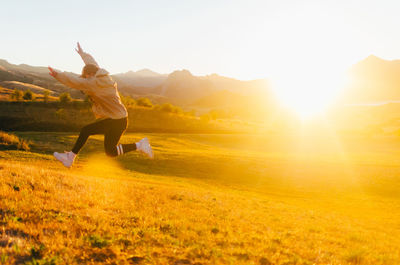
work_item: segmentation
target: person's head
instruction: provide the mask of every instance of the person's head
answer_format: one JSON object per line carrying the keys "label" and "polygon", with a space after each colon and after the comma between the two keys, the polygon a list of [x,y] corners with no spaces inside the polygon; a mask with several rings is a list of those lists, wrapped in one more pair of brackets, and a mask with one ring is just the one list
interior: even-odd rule
{"label": "person's head", "polygon": [[85,78],[89,78],[90,77],[95,76],[96,73],[99,69],[96,65],[92,64],[88,64],[83,67],[81,77]]}

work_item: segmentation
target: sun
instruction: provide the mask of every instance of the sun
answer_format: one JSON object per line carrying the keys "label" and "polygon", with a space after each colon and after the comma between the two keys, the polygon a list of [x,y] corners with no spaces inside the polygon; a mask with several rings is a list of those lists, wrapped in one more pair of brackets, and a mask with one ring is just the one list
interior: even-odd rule
{"label": "sun", "polygon": [[336,69],[329,65],[316,67],[312,67],[312,65],[303,65],[303,67],[297,67],[296,70],[286,70],[285,73],[282,73],[273,77],[272,82],[274,90],[281,104],[296,113],[300,118],[305,119],[311,118],[321,114],[326,110],[335,99],[343,87],[344,81],[344,74]]}

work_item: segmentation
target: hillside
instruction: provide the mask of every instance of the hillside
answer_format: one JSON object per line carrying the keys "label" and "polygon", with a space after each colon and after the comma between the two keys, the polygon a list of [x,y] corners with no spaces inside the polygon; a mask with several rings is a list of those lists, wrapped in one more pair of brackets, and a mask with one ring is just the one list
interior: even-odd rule
{"label": "hillside", "polygon": [[342,96],[342,100],[347,103],[371,103],[400,100],[400,61],[396,60],[390,61],[379,58],[372,55],[352,66],[348,71],[350,84],[346,87]]}
{"label": "hillside", "polygon": [[130,71],[123,73],[113,75],[114,80],[118,83],[118,88],[121,94],[126,95],[133,97],[144,96],[150,97],[162,100],[162,96],[154,93],[154,87],[156,87],[163,83],[167,79],[167,75],[157,73],[148,69],[143,69],[135,72],[134,71]]}
{"label": "hillside", "polygon": [[221,76],[217,74],[212,74],[201,78],[211,81],[218,90],[227,90],[231,92],[237,93],[248,96],[253,95],[258,95],[262,94],[270,96],[273,96],[273,92],[271,90],[271,85],[267,79],[262,79],[246,81],[239,80],[232,78]]}
{"label": "hillside", "polygon": [[[0,130],[13,131],[79,131],[83,126],[95,121],[94,116],[89,105],[84,102],[73,102],[69,104],[62,104],[58,102],[0,102]],[[233,133],[258,130],[256,126],[242,121],[218,120],[206,120],[191,115],[175,114],[166,112],[153,108],[148,108],[136,106],[128,108],[129,118],[129,125],[127,130],[133,132],[171,132],[194,133],[225,133],[229,132]]]}
{"label": "hillside", "polygon": [[[145,97],[153,99],[155,103],[164,103],[168,102],[182,106],[195,105],[196,101],[202,99],[203,102],[210,96],[219,91],[224,90],[239,94],[256,98],[261,96],[270,99],[274,97],[266,80],[243,81],[221,76],[214,74],[206,76],[195,76],[187,70],[179,70],[175,71],[170,74],[160,74],[148,69],[144,69],[136,71],[129,71],[125,73],[111,75],[118,84],[118,88],[121,94],[125,96],[130,96],[134,98]],[[32,84],[31,90],[50,89],[57,97],[60,93],[69,92],[73,98],[84,99],[83,95],[78,91],[65,87],[49,76],[47,68],[43,67],[36,67],[23,64],[19,65],[11,64],[4,60],[0,60],[0,84],[4,87],[14,89],[16,88],[24,90]],[[222,101],[220,105],[225,105]]]}
{"label": "hillside", "polygon": [[14,91],[13,89],[3,88],[5,87],[0,86],[0,101],[5,101],[9,100],[11,95]]}
{"label": "hillside", "polygon": [[[168,74],[160,74],[148,69],[137,70],[113,75],[118,84],[119,90],[122,95],[127,95],[135,98],[148,97],[159,103],[169,102],[187,108],[199,106],[199,108],[207,107],[211,108],[228,106],[230,98],[235,108],[245,109],[249,107],[248,102],[252,102],[252,106],[259,109],[266,107],[273,110],[279,104],[268,80],[264,79],[247,81],[238,80],[214,74],[203,76],[196,76],[187,70],[178,70]],[[371,103],[400,100],[400,60],[387,61],[372,55],[352,66],[348,71],[349,82],[339,97],[338,104]],[[81,92],[65,87],[49,76],[45,67],[36,67],[23,64],[19,65],[11,64],[4,60],[0,60],[0,85],[6,88],[16,88],[25,89],[29,87],[36,90],[49,89],[57,96],[61,93],[67,91],[75,98],[84,98]],[[240,107],[240,101],[235,98],[240,94],[243,98],[243,103]],[[221,95],[226,94],[226,98]]]}
{"label": "hillside", "polygon": [[17,88],[20,89],[24,89],[32,85],[31,91],[33,87],[38,93],[41,89],[48,89],[52,91],[55,96],[65,92],[69,92],[74,98],[83,98],[82,93],[74,89],[71,89],[61,84],[53,78],[49,76],[47,67],[39,67],[31,66],[24,64],[17,65],[11,64],[4,60],[0,60],[0,85],[13,89]]}
{"label": "hillside", "polygon": [[228,90],[219,90],[221,91],[217,91],[212,94],[199,99],[195,101],[192,105],[193,106],[205,108],[232,108],[243,103],[243,101],[245,101],[247,97],[245,97],[237,93],[232,92]]}
{"label": "hillside", "polygon": [[[54,161],[50,152],[64,150],[71,146],[77,135],[48,133],[19,133],[20,137],[33,141],[32,152],[12,151],[0,151],[0,221],[2,225],[0,232],[0,261],[4,264],[111,264],[259,264],[346,264],[395,265],[400,258],[398,222],[400,205],[398,179],[399,171],[393,151],[400,149],[398,138],[365,139],[361,138],[341,138],[341,143],[348,152],[346,158],[337,150],[327,134],[314,137],[299,149],[298,136],[272,135],[197,135],[147,134],[155,149],[155,160],[149,160],[136,153],[131,153],[117,159],[108,159],[103,154],[102,136],[91,137],[73,169],[67,170]],[[142,138],[144,134],[132,134],[123,136],[122,142],[127,143]]]}
{"label": "hillside", "polygon": [[143,70],[133,71],[129,71],[125,73],[116,74],[114,75],[113,76],[120,86],[125,87],[123,86],[128,86],[130,85],[134,87],[151,88],[159,85],[167,78],[167,74],[160,74],[155,72],[148,69],[141,69]]}
{"label": "hillside", "polygon": [[169,75],[167,79],[163,83],[163,84],[156,88],[157,93],[171,99],[172,103],[181,105],[195,100],[215,92],[217,88],[215,87],[213,83],[208,80],[194,76],[187,70],[182,70],[180,71],[175,71]]}
{"label": "hillside", "polygon": [[12,89],[13,90],[17,89],[23,91],[31,90],[34,93],[38,94],[42,94],[46,91],[47,91],[51,94],[51,93],[55,93],[50,90],[36,85],[15,81],[2,81],[4,82],[0,82],[0,85],[6,88]]}

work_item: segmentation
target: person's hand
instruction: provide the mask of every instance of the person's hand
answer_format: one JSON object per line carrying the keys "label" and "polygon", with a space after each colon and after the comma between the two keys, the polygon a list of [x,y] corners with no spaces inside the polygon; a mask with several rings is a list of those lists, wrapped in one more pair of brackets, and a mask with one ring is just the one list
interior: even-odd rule
{"label": "person's hand", "polygon": [[83,53],[84,53],[83,49],[81,47],[79,42],[77,42],[77,48],[75,49],[77,53],[81,55]]}
{"label": "person's hand", "polygon": [[58,73],[52,68],[53,67],[48,66],[49,71],[49,75],[53,76],[51,77],[56,77]]}

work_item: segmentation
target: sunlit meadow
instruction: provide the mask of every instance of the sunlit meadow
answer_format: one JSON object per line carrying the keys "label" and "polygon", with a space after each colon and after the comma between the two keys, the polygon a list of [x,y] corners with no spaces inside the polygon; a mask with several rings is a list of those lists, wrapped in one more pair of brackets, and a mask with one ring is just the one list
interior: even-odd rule
{"label": "sunlit meadow", "polygon": [[[399,186],[396,182],[399,142],[397,137],[372,138],[341,136],[339,145],[329,136],[307,138],[302,135],[189,135],[153,134],[149,136],[155,150],[155,160],[149,160],[136,153],[114,160],[98,154],[102,147],[101,137],[93,138],[72,170],[65,169],[50,156],[52,150],[69,146],[76,137],[69,134],[18,133],[20,137],[34,142],[31,151],[1,151],[0,172],[2,181],[0,188],[0,213],[2,228],[0,232],[1,264],[27,263],[32,264],[317,264],[396,264],[400,258],[398,221],[400,202],[398,198]],[[130,134],[123,137],[122,142],[134,141],[144,135]],[[47,151],[39,154],[38,149]]]}

